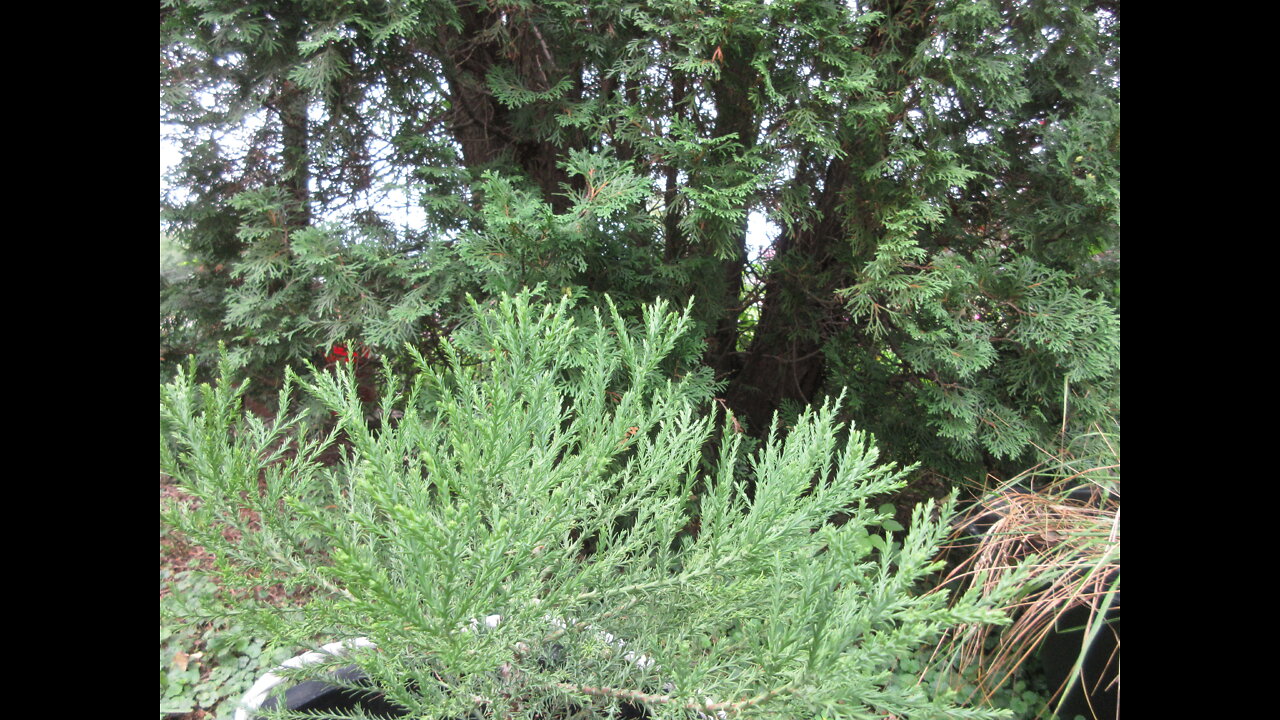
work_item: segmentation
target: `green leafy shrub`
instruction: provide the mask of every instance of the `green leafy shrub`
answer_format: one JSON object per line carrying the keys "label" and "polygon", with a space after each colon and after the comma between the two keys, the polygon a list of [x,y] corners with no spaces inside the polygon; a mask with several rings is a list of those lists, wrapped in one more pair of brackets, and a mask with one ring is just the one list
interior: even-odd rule
{"label": "green leafy shrub", "polygon": [[[388,697],[420,717],[604,717],[624,702],[645,706],[654,717],[992,717],[1003,713],[958,708],[954,696],[896,682],[895,666],[959,623],[1003,623],[993,606],[1002,596],[952,598],[915,592],[931,572],[953,508],[920,506],[903,538],[879,534],[888,514],[866,502],[901,485],[905,470],[882,464],[864,434],[838,423],[830,406],[801,414],[784,438],[776,433],[750,453],[730,416],[718,420],[710,376],[693,363],[700,348],[686,337],[690,312],[670,313],[661,302],[644,310],[641,327],[629,327],[616,311],[575,314],[570,299],[544,306],[525,293],[477,307],[474,323],[456,335],[443,367],[419,358],[415,374],[401,380],[388,373],[376,419],[368,421],[350,372],[318,373],[286,383],[323,403],[338,419],[333,436],[315,438],[297,418],[262,419],[239,412],[240,385],[197,385],[186,372],[161,389],[162,467],[200,501],[169,513],[169,524],[218,554],[225,588],[250,587],[266,581],[317,588],[303,609],[281,609],[240,599],[234,609],[241,623],[295,646],[362,635],[377,643],[333,662],[356,662]],[[345,447],[341,464],[325,468],[316,459],[334,441]]]}

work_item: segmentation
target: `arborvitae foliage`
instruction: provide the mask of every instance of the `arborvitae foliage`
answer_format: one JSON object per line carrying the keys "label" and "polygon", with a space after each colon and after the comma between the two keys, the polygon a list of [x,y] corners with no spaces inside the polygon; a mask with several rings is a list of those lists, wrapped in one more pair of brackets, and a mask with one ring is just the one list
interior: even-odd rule
{"label": "arborvitae foliage", "polygon": [[[952,473],[974,474],[1021,463],[1067,434],[1119,416],[1119,3],[1102,0],[979,0],[540,2],[258,3],[172,0],[161,7],[162,115],[185,150],[167,205],[167,226],[193,253],[197,272],[163,290],[162,359],[198,355],[209,368],[219,339],[261,379],[343,337],[357,338],[384,355],[399,356],[403,341],[434,353],[465,314],[464,294],[485,296],[541,284],[597,303],[606,291],[631,318],[652,298],[695,299],[693,319],[707,345],[703,360],[726,385],[722,396],[759,438],[778,407],[804,407],[848,385],[843,410],[877,435],[891,454]],[[376,205],[379,190],[389,181],[405,185],[422,215],[407,228]],[[779,230],[763,266],[750,263],[745,226],[752,211],[765,215]]]}
{"label": "arborvitae foliage", "polygon": [[[952,508],[919,507],[911,531],[900,539],[881,534],[882,516],[865,501],[901,485],[904,471],[881,463],[865,434],[837,422],[831,405],[799,416],[785,440],[772,435],[756,452],[744,453],[744,437],[720,411],[706,370],[689,370],[691,317],[656,305],[642,309],[640,326],[629,326],[615,308],[574,319],[569,300],[545,306],[526,295],[505,296],[481,310],[438,367],[418,357],[416,374],[388,378],[378,425],[369,424],[350,373],[329,372],[290,381],[334,412],[346,451],[340,465],[325,468],[315,461],[327,442],[283,415],[271,421],[240,414],[241,384],[197,385],[185,371],[162,390],[162,466],[199,501],[167,516],[172,525],[218,555],[228,589],[241,589],[232,607],[246,625],[300,646],[359,636],[374,642],[341,661],[358,663],[388,697],[420,717],[540,717],[604,717],[623,700],[647,706],[655,717],[985,717],[999,714],[963,710],[894,674],[895,666],[958,623],[1004,620],[975,595],[949,603],[944,593],[916,594],[917,583],[939,567],[934,558]],[[272,581],[315,588],[305,608],[253,608],[253,587]]]}

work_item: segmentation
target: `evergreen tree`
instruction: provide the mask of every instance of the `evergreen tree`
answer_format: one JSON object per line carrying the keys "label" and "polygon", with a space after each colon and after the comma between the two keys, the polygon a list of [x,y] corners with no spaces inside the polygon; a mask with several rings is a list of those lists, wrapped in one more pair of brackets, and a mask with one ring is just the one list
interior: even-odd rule
{"label": "evergreen tree", "polygon": [[[695,299],[693,315],[722,398],[760,436],[779,408],[790,418],[837,387],[850,386],[844,409],[896,456],[947,472],[975,474],[1021,463],[1060,434],[1119,420],[1119,3],[1076,0],[657,1],[647,2],[245,2],[174,0],[161,5],[162,114],[186,150],[164,217],[195,258],[197,273],[162,287],[162,357],[211,351],[220,338],[262,378],[345,338],[355,338],[393,360],[404,342],[434,353],[464,315],[464,292],[487,296],[538,285],[589,300],[608,292],[632,316],[651,298]],[[412,191],[426,219],[406,230],[375,210],[377,191],[391,181]],[[766,260],[752,259],[745,229],[751,212],[764,213],[779,230]]]}

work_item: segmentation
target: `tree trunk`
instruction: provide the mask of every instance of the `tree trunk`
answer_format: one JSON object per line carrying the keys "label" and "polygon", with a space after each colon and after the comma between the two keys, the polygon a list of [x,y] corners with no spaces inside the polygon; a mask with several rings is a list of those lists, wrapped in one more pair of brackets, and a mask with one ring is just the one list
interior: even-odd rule
{"label": "tree trunk", "polygon": [[287,79],[282,81],[278,103],[278,110],[282,126],[283,164],[283,181],[290,198],[290,206],[287,215],[287,224],[290,229],[305,228],[311,224],[310,191],[309,185],[311,176],[308,148],[308,107],[311,94]]}
{"label": "tree trunk", "polygon": [[774,412],[786,401],[811,403],[825,382],[825,357],[821,349],[833,330],[842,325],[843,306],[833,292],[849,284],[850,270],[843,216],[838,205],[851,171],[844,160],[832,160],[827,167],[821,193],[816,200],[819,217],[810,227],[784,234],[777,243],[774,262],[765,280],[764,301],[756,331],[741,368],[734,377],[726,394],[731,405],[748,419],[752,434],[761,435],[767,432]]}
{"label": "tree trunk", "polygon": [[[563,186],[569,185],[568,174],[557,164],[565,150],[550,142],[531,136],[522,136],[510,119],[509,110],[496,101],[485,80],[493,68],[511,64],[509,57],[521,59],[516,68],[522,82],[532,89],[548,90],[553,59],[547,57],[549,50],[539,41],[532,25],[521,26],[521,17],[498,15],[474,4],[457,8],[463,27],[461,34],[440,29],[437,39],[442,51],[437,55],[445,61],[445,74],[449,88],[451,109],[447,121],[451,133],[462,149],[464,164],[472,170],[508,159],[520,168],[542,191],[543,199],[558,213],[565,212],[572,202],[563,195]],[[488,31],[497,23],[508,23],[515,47],[505,47]]]}
{"label": "tree trunk", "polygon": [[[703,248],[704,255],[710,257],[720,256],[718,263],[718,296],[707,298],[716,314],[705,360],[718,378],[732,377],[740,369],[741,363],[737,348],[739,337],[739,321],[742,311],[743,275],[747,259],[746,245],[747,221],[746,216],[735,223],[727,224],[723,231],[728,237],[711,239],[712,244],[721,243],[728,246],[729,252],[724,252],[724,246]],[[749,92],[760,83],[759,73],[749,62],[756,54],[753,40],[717,48],[714,58],[722,64],[719,76],[711,85],[716,111],[713,138],[735,136],[740,147],[732,156],[723,158],[723,162],[731,165],[738,162],[755,146],[758,131],[757,112]]]}
{"label": "tree trunk", "polygon": [[[813,200],[816,219],[811,225],[789,231],[779,239],[765,284],[763,306],[756,332],[740,371],[733,378],[726,394],[733,408],[747,418],[755,435],[767,433],[774,413],[787,400],[806,405],[816,400],[826,381],[825,346],[835,332],[849,324],[844,304],[834,292],[854,284],[856,271],[883,230],[877,218],[874,183],[891,181],[860,178],[860,171],[882,160],[893,128],[891,119],[877,130],[860,127],[861,139],[846,146],[841,157],[828,159]],[[883,7],[888,22],[908,27],[902,34],[874,33],[864,50],[870,57],[892,52],[908,58],[911,52],[899,53],[904,48],[914,48],[931,34],[932,3],[909,0],[888,0]],[[896,58],[880,69],[890,90],[885,96],[902,98],[908,76],[899,69],[905,60]],[[820,179],[798,171],[793,183],[817,187]],[[858,251],[850,238],[855,234],[866,241]]]}

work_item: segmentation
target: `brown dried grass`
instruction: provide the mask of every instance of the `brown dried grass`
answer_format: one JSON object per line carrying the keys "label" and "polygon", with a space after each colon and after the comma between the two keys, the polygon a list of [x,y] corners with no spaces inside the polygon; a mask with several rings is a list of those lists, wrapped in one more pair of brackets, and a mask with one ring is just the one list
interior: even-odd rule
{"label": "brown dried grass", "polygon": [[[1014,485],[1045,475],[1043,466],[1024,473],[983,499],[957,528],[951,548],[953,557],[961,557],[938,588],[967,588],[977,585],[983,595],[993,595],[1000,584],[1018,576],[1026,589],[1014,604],[1006,606],[1015,620],[992,639],[992,626],[963,626],[943,641],[935,651],[935,659],[945,658],[957,672],[978,681],[978,690],[986,700],[1014,677],[1067,612],[1080,607],[1088,609],[1084,637],[1091,641],[1097,633],[1111,632],[1102,619],[1119,609],[1120,530],[1119,483],[1118,463],[1065,473],[1068,464],[1054,465],[1056,479],[1031,492],[1013,490]],[[1093,491],[1089,499],[1072,499],[1065,489],[1091,487]],[[1059,698],[1076,682],[1074,678],[1062,687],[1053,688],[1053,701]],[[1116,636],[1116,654],[1107,662],[1118,662],[1119,640]],[[1119,684],[1118,667],[1114,684]],[[976,533],[974,529],[991,523]]]}

